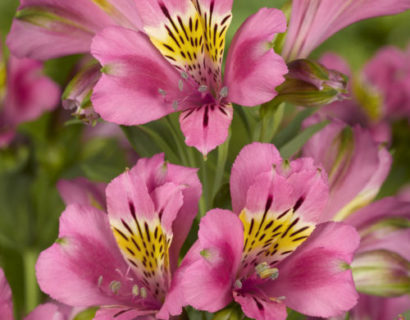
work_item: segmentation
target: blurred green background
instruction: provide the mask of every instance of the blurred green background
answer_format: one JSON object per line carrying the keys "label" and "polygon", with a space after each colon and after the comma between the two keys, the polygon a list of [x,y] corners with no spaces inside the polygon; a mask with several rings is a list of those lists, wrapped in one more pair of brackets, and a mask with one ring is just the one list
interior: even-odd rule
{"label": "blurred green background", "polygon": [[[13,290],[16,313],[19,317],[33,307],[27,299],[28,292],[33,285],[30,281],[25,281],[24,274],[34,272],[33,266],[38,253],[52,243],[57,235],[58,218],[64,207],[55,187],[55,183],[61,178],[69,178],[83,176],[96,181],[108,181],[120,173],[128,163],[125,154],[114,139],[97,137],[86,140],[82,139],[84,128],[82,124],[65,126],[61,118],[67,117],[68,112],[60,108],[51,114],[45,115],[38,120],[21,126],[19,130],[26,138],[24,143],[0,152],[0,266],[4,268]],[[343,30],[324,43],[311,56],[317,58],[326,51],[334,51],[347,59],[356,71],[381,47],[387,45],[394,45],[404,49],[409,43],[410,11],[396,16],[377,18],[357,23]],[[404,121],[394,126],[394,141],[392,148],[395,159],[392,171],[380,195],[392,195],[403,185],[410,182],[410,148],[408,148],[409,130],[408,123]],[[228,45],[235,32],[246,18],[262,7],[280,7],[284,1],[266,0],[234,0],[233,19],[228,35]],[[72,75],[71,70],[78,57],[66,57],[46,62],[46,72],[63,87]],[[3,41],[10,27],[13,16],[18,4],[18,0],[0,0],[0,33]]]}

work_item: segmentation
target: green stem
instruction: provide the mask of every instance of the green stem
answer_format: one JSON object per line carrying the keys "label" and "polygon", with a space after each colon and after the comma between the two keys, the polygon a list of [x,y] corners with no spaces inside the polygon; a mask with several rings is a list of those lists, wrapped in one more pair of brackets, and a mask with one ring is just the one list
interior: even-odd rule
{"label": "green stem", "polygon": [[214,199],[222,184],[224,175],[225,173],[225,169],[228,156],[229,147],[231,135],[229,132],[227,139],[218,149],[218,154],[217,159],[215,176],[213,189],[212,196],[212,201],[214,201]]}
{"label": "green stem", "polygon": [[29,249],[24,252],[22,256],[23,260],[24,271],[25,297],[25,311],[27,314],[35,308],[38,304],[40,300],[40,293],[36,278],[35,269],[35,265],[37,260],[38,254],[37,250]]}
{"label": "green stem", "polygon": [[176,131],[171,119],[167,115],[166,120],[168,127],[172,135],[178,150],[178,153],[182,162],[182,164],[186,166],[189,165],[189,161],[185,152],[184,145],[184,143],[181,144],[181,140],[179,136],[178,135],[177,131]]}
{"label": "green stem", "polygon": [[201,166],[201,171],[202,181],[203,191],[202,196],[200,200],[199,207],[200,205],[200,217],[203,217],[206,213],[209,207],[209,189],[207,173],[207,166],[206,159],[202,159]]}

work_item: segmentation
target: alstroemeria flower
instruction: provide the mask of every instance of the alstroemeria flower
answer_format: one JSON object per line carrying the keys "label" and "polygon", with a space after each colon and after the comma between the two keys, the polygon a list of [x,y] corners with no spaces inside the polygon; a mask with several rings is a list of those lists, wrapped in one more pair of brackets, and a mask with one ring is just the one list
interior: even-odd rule
{"label": "alstroemeria flower", "polygon": [[[369,130],[356,125],[353,129],[338,119],[334,119],[322,130],[314,135],[303,147],[303,156],[314,158],[316,165],[322,165],[329,176],[330,191],[329,200],[321,221],[328,221],[332,220],[339,221],[343,220],[353,212],[369,204],[376,197],[390,170],[392,160],[392,156],[384,146],[379,143],[375,142]],[[304,124],[308,126],[320,121],[321,117],[317,115],[306,120]]]}
{"label": "alstroemeria flower", "polygon": [[287,35],[283,49],[282,55],[288,62],[300,58],[306,58],[312,51],[333,34],[346,27],[358,21],[374,17],[395,14],[402,12],[410,8],[410,0],[293,0],[292,5],[292,11]]}
{"label": "alstroemeria flower", "polygon": [[282,57],[275,54],[269,43],[277,32],[284,32],[286,28],[286,18],[278,9],[263,9],[246,20],[233,39],[227,58],[224,78],[222,81],[222,61],[225,43],[225,35],[230,23],[232,0],[207,0],[189,1],[163,0],[165,1],[136,1],[137,10],[142,20],[145,33],[118,27],[107,28],[95,37],[92,46],[92,53],[103,66],[104,73],[95,88],[92,98],[93,105],[102,118],[111,122],[127,125],[143,124],[160,118],[175,111],[180,111],[180,124],[188,145],[193,146],[205,154],[225,141],[232,118],[232,103],[248,106],[255,106],[270,100],[276,95],[275,87],[284,81],[283,75],[288,71]]}
{"label": "alstroemeria flower", "polygon": [[6,145],[13,139],[17,126],[21,123],[33,120],[38,117],[47,110],[51,110],[57,106],[59,98],[59,89],[57,85],[42,73],[42,63],[29,59],[18,59],[14,56],[10,56],[7,62],[3,59],[1,52],[1,44],[0,46],[0,148]]}
{"label": "alstroemeria flower", "polygon": [[21,0],[7,40],[7,44],[13,54],[19,57],[27,57],[35,59],[44,60],[61,56],[80,53],[89,53],[91,41],[95,34],[107,26],[118,25],[139,30],[140,20],[133,0],[72,0],[68,1],[62,0],[55,1],[51,0]]}
{"label": "alstroemeria flower", "polygon": [[196,213],[201,190],[201,186],[196,174],[196,169],[181,167],[164,162],[162,154],[149,159],[140,159],[135,167],[116,178],[108,185],[106,190],[108,215],[92,206],[73,204],[67,207],[60,220],[59,240],[48,249],[42,252],[37,264],[37,276],[41,289],[56,300],[70,305],[83,307],[100,306],[95,319],[133,319],[139,316],[155,317],[159,310],[165,314],[172,303],[167,294],[174,284],[172,274],[176,268],[179,251],[188,233]]}
{"label": "alstroemeria flower", "polygon": [[[73,319],[76,312],[73,308],[66,306],[53,303],[46,303],[36,307],[31,313],[24,318],[26,320],[68,320]],[[0,267],[0,314],[2,320],[14,320],[13,309],[12,297],[12,293],[9,285],[2,269]]]}
{"label": "alstroemeria flower", "polygon": [[283,161],[273,145],[255,143],[243,148],[233,165],[230,182],[233,212],[216,209],[211,211],[201,220],[197,243],[190,251],[182,264],[183,281],[180,285],[184,302],[198,309],[214,312],[224,307],[234,300],[241,305],[243,311],[247,317],[259,320],[278,320],[286,318],[286,306],[307,315],[324,317],[335,316],[353,307],[357,300],[351,272],[347,267],[360,240],[354,228],[340,223],[332,223],[317,224],[327,202],[328,194],[325,174],[322,169],[313,165],[312,159],[304,158],[289,162]]}

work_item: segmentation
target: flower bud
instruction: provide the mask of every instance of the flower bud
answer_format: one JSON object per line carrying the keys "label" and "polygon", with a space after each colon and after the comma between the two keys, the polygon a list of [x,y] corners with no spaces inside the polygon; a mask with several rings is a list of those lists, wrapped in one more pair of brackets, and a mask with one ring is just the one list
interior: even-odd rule
{"label": "flower bud", "polygon": [[99,118],[98,114],[94,110],[91,101],[91,97],[93,88],[100,78],[100,66],[96,61],[92,61],[85,64],[85,65],[80,71],[70,82],[66,88],[62,97],[63,101],[62,104],[65,109],[73,111],[73,115],[82,121],[88,124],[92,124]]}
{"label": "flower bud", "polygon": [[355,284],[358,291],[362,293],[386,297],[392,297],[410,293],[410,263],[403,257],[393,252],[386,250],[374,250],[358,254],[351,265]]}
{"label": "flower bud", "polygon": [[347,92],[347,77],[343,74],[337,71],[328,69],[316,62],[306,59],[294,60],[288,64],[289,72],[285,77],[286,81],[277,88],[278,94],[276,98],[281,101],[287,101],[299,105],[310,107],[315,107],[331,103],[337,100],[344,100],[344,96]]}

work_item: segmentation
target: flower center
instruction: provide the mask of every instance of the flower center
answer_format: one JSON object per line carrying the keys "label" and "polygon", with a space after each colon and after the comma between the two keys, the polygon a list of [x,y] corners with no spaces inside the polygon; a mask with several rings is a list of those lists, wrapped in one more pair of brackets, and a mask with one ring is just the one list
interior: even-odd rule
{"label": "flower center", "polygon": [[274,266],[299,247],[309,236],[313,231],[316,225],[304,221],[298,210],[305,199],[301,198],[296,202],[294,206],[283,212],[275,212],[270,210],[273,198],[270,195],[267,200],[264,212],[256,213],[251,213],[244,209],[239,216],[244,226],[244,246],[241,265],[240,277],[246,277],[256,273],[262,278],[274,277],[277,276],[277,270]]}

